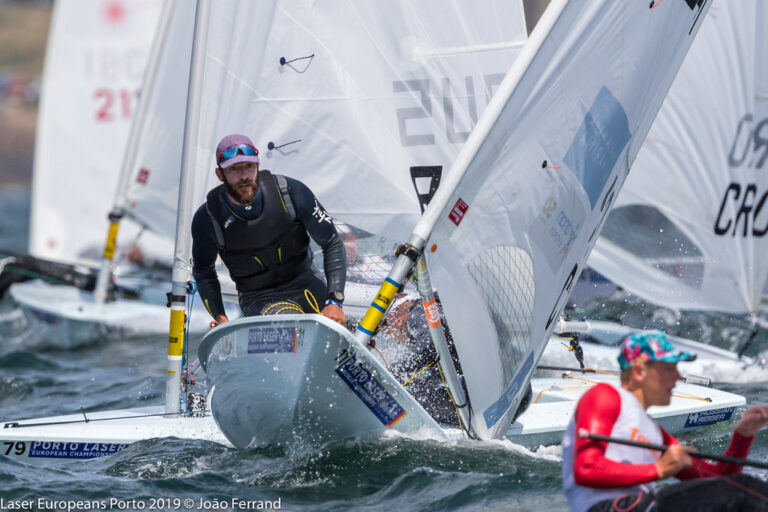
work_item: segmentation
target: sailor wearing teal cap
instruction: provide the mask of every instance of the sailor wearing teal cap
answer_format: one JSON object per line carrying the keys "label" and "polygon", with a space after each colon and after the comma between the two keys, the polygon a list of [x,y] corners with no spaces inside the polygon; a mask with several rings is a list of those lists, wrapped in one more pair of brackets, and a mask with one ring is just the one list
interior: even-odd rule
{"label": "sailor wearing teal cap", "polygon": [[683,361],[692,361],[696,359],[696,354],[687,352],[676,351],[663,332],[657,331],[638,332],[631,335],[624,340],[618,360],[621,370],[625,370],[636,364],[652,361],[671,363],[675,363]]}
{"label": "sailor wearing teal cap", "polygon": [[[677,362],[695,360],[696,354],[677,351],[662,331],[647,331],[633,334],[625,339],[620,347],[621,387],[615,387],[605,383],[598,384],[585,393],[579,402],[563,440],[563,488],[572,511],[593,512],[620,510],[654,511],[676,510],[768,510],[768,483],[741,473],[742,465],[708,462],[699,458],[692,460],[689,449],[679,444],[676,439],[658,425],[647,414],[648,407],[669,405],[675,385],[680,378],[677,368]],[[725,455],[742,459],[747,456],[755,435],[768,421],[768,406],[757,406],[749,409],[736,427]],[[605,436],[621,440],[670,446],[664,453],[640,447],[591,439],[590,435]],[[686,481],[656,489],[653,483],[673,476]]]}

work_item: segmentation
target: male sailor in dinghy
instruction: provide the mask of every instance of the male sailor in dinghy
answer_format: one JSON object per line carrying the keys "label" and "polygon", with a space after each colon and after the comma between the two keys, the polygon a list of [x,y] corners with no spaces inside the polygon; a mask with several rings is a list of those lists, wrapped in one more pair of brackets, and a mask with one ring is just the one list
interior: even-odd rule
{"label": "male sailor in dinghy", "polygon": [[[214,266],[217,254],[221,257],[237,287],[240,306],[245,317],[282,312],[317,312],[344,325],[343,301],[346,272],[344,245],[337,233],[331,218],[307,186],[299,181],[259,169],[258,151],[250,139],[244,135],[232,134],[221,139],[216,151],[216,174],[222,184],[209,192],[206,201],[196,212],[192,224],[193,275],[204,304],[217,323],[228,322],[223,305],[220,285]],[[309,235],[322,247],[327,285],[312,270]]]}
{"label": "male sailor in dinghy", "polygon": [[[620,389],[604,383],[596,385],[581,397],[563,440],[563,487],[572,511],[596,512],[618,510],[635,511],[698,510],[768,510],[768,483],[740,473],[743,466],[721,463],[714,464],[698,459],[692,460],[688,451],[646,414],[647,407],[669,405],[676,381],[681,378],[676,367],[677,362],[695,360],[695,354],[676,351],[661,331],[634,333],[624,340],[618,362],[622,370]],[[768,406],[757,406],[749,409],[735,429],[725,455],[740,458],[747,457],[755,435],[768,421]],[[578,432],[670,446],[662,457],[659,451],[589,439]],[[654,481],[666,479],[673,476],[685,482],[654,488]]]}

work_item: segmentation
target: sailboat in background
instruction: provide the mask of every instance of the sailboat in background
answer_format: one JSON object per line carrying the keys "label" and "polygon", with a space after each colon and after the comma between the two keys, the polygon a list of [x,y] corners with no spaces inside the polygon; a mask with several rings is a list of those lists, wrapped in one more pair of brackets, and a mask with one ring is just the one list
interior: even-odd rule
{"label": "sailboat in background", "polygon": [[[627,291],[651,303],[677,310],[712,311],[753,316],[753,338],[761,327],[760,318],[768,277],[768,176],[764,168],[768,151],[768,69],[764,57],[768,49],[765,28],[768,24],[768,8],[759,0],[714,3],[655,121],[588,261],[590,266]],[[699,353],[698,361],[680,366],[721,381],[765,380],[763,366],[745,368],[756,361],[742,356],[745,344],[733,348],[737,353],[682,340],[675,344]],[[614,343],[633,329],[605,322],[593,322],[592,336],[605,342]],[[599,355],[585,346],[585,357],[592,366],[616,359]],[[762,330],[768,326],[763,319]]]}
{"label": "sailboat in background", "polygon": [[[109,198],[114,190],[132,119],[138,103],[139,89],[162,5],[162,0],[135,3],[126,1],[96,2],[85,0],[63,0],[55,2],[47,47],[37,128],[31,203],[29,249],[31,264],[39,260],[55,262],[51,266],[64,269],[68,267],[92,286],[89,274],[98,257],[102,228],[95,220],[103,218],[109,207]],[[22,304],[29,320],[41,330],[54,329],[51,338],[66,339],[55,332],[61,327],[58,319],[33,306],[66,301],[64,297],[56,298],[51,286],[39,281],[13,285],[16,304]],[[149,255],[159,254],[151,250],[156,241],[142,238],[140,247]],[[142,231],[139,226],[133,226],[125,231],[125,245]],[[28,259],[18,254],[10,264],[23,267]],[[78,290],[73,288],[69,296],[77,296]]]}
{"label": "sailboat in background", "polygon": [[768,46],[764,28],[768,22],[768,7],[758,0],[737,2],[716,2],[670,91],[643,148],[590,259],[590,265],[617,284],[648,301],[676,309],[706,310],[740,314],[758,310],[768,278],[768,177],[764,167],[768,153],[768,138],[764,133],[768,120],[768,66],[764,59]]}
{"label": "sailboat in background", "polygon": [[[158,148],[168,153],[168,147],[180,147],[186,95],[179,93],[185,90],[189,71],[189,48],[175,48],[156,43],[149,52],[155,33],[174,42],[191,37],[194,13],[180,10],[172,15],[171,2],[166,2],[161,16],[162,0],[141,3],[119,2],[98,3],[70,0],[56,3],[46,62],[40,121],[36,147],[30,250],[35,257],[82,265],[82,280],[89,285],[81,286],[71,278],[68,285],[52,285],[38,281],[14,284],[9,293],[31,322],[36,333],[49,344],[65,348],[108,338],[162,334],[167,328],[167,283],[172,253],[171,237],[156,233],[147,219],[133,217],[117,235],[116,222],[123,213],[128,182],[132,177],[146,184],[150,176],[146,167],[138,178],[133,171],[142,137],[152,136]],[[157,110],[152,102],[157,96],[154,77],[163,73],[174,73],[179,84],[175,89],[177,96]],[[162,270],[149,277],[145,267],[137,267],[132,274],[115,257],[118,246],[126,254],[132,251],[144,260],[162,261]],[[200,306],[189,327],[198,334],[207,330],[209,318]],[[158,174],[163,172],[178,181],[178,156],[162,162]],[[110,228],[106,245],[102,220],[110,210]],[[138,90],[146,69],[147,74],[142,93],[150,99],[138,101]],[[115,279],[119,287],[117,293],[110,293]],[[100,274],[93,268],[101,261]],[[70,129],[75,119],[79,129]],[[115,200],[110,205],[109,198],[114,192]]]}
{"label": "sailboat in background", "polygon": [[[45,62],[35,151],[29,248],[31,255],[56,261],[72,263],[96,262],[103,234],[93,221],[102,218],[109,209],[130,127],[139,99],[139,91],[162,7],[163,0],[94,2],[87,0],[60,0],[54,6]],[[126,241],[136,236],[141,227],[135,226],[125,232]],[[96,256],[88,256],[88,251],[95,248]]]}

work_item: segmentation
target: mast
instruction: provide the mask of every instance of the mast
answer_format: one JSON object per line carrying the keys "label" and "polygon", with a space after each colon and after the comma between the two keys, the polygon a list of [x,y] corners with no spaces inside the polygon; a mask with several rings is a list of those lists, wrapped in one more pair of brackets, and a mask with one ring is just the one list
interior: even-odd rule
{"label": "mast", "polygon": [[463,389],[447,343],[445,332],[442,326],[438,303],[432,288],[431,280],[425,259],[422,255],[417,262],[418,289],[421,296],[427,322],[435,349],[438,356],[438,362],[453,404],[460,419],[462,430],[466,432],[468,436],[472,437],[471,432],[469,404]]}
{"label": "mast", "polygon": [[[96,285],[93,293],[95,302],[100,304],[105,302],[110,279],[112,264],[117,244],[117,237],[119,229],[119,223],[124,213],[125,197],[132,171],[135,167],[138,155],[137,148],[140,138],[140,129],[143,125],[148,109],[148,102],[143,100],[139,101],[137,113],[132,122],[126,147],[112,211],[108,214],[109,226]],[[166,43],[168,36],[168,28],[174,7],[174,0],[166,2],[159,22],[156,39],[152,47],[142,87],[142,97],[153,81],[160,61],[161,49]]]}
{"label": "mast", "polygon": [[190,200],[195,188],[195,166],[197,154],[201,105],[210,5],[210,0],[197,0],[187,104],[183,149],[183,153],[176,228],[176,239],[172,277],[172,288],[169,299],[171,309],[168,348],[168,364],[166,384],[166,413],[178,413],[180,406],[180,395],[182,358],[185,340],[184,336],[186,289],[186,284],[190,277],[191,240],[187,228],[194,212]]}

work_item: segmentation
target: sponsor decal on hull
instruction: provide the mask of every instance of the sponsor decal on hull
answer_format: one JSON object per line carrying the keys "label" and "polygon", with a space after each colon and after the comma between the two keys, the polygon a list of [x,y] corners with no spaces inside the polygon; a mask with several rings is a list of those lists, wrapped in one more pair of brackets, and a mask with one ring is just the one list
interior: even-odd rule
{"label": "sponsor decal on hull", "polygon": [[684,428],[704,426],[713,424],[721,421],[725,421],[730,419],[735,409],[734,407],[730,407],[726,408],[718,409],[707,411],[697,412],[689,414],[684,425]]}
{"label": "sponsor decal on hull", "polygon": [[248,353],[277,353],[281,352],[288,353],[297,351],[300,335],[300,330],[295,327],[288,328],[280,327],[266,328],[260,327],[249,329],[248,336]]}
{"label": "sponsor decal on hull", "polygon": [[354,356],[350,355],[339,364],[335,371],[339,376],[384,425],[391,427],[403,418],[407,413],[404,409],[364,365],[362,361],[358,361]]}

